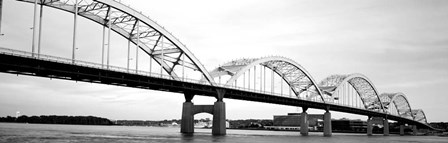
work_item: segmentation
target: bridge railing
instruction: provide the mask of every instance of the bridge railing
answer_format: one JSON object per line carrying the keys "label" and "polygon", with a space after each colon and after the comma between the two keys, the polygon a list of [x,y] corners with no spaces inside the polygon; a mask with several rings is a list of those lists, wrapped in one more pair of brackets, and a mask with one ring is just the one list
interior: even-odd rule
{"label": "bridge railing", "polygon": [[[28,58],[32,58],[42,60],[54,62],[74,65],[94,68],[119,72],[131,74],[134,74],[151,77],[160,78],[171,80],[175,80],[169,75],[139,70],[125,68],[111,65],[107,66],[107,65],[90,62],[78,60],[74,60],[67,58],[60,57],[42,54],[38,54],[29,52],[11,49],[0,47],[0,54],[10,55]],[[250,91],[250,92],[266,94],[283,97],[294,99],[304,100],[308,101],[317,102],[322,102],[321,98],[310,98],[298,97],[293,94],[284,94],[268,91],[253,89],[244,87],[240,87],[232,85],[228,85],[219,83],[216,83],[216,85],[221,87],[246,91]],[[329,104],[338,105],[355,108],[359,109],[366,110],[365,108],[348,104],[343,103],[335,102],[330,99],[325,99],[325,103]],[[187,82],[197,84],[209,85],[208,83],[203,81],[189,78],[181,78],[177,81]],[[394,114],[388,113],[384,113],[392,115]],[[378,111],[374,110],[377,112],[382,112]],[[398,115],[393,115],[396,116]]]}
{"label": "bridge railing", "polygon": [[171,79],[171,76],[162,74],[149,72],[145,71],[130,69],[125,68],[116,66],[100,64],[92,62],[85,61],[79,60],[74,60],[67,58],[60,57],[42,54],[38,54],[29,52],[6,48],[0,47],[0,53],[8,55],[18,56],[22,57],[38,59],[42,60],[55,62],[60,63],[76,65],[81,66],[108,70],[127,73],[131,73],[135,74],[148,76],[162,78],[167,79]]}
{"label": "bridge railing", "polygon": [[[168,75],[157,73],[139,70],[125,68],[116,66],[100,64],[92,62],[85,61],[79,60],[75,60],[67,58],[60,57],[42,54],[38,54],[29,52],[6,48],[0,47],[0,52],[3,54],[18,56],[22,57],[38,59],[48,61],[75,65],[94,68],[114,71],[145,76],[160,78],[174,80],[170,75]],[[215,85],[222,87],[241,90],[254,92],[258,93],[269,94],[278,96],[294,98],[295,99],[300,98],[298,99],[313,101],[317,102],[320,100],[302,98],[300,97],[293,97],[293,95],[282,94],[274,92],[260,90],[235,86],[218,83]],[[180,81],[198,84],[208,85],[208,83],[199,80],[188,78],[180,78]]]}
{"label": "bridge railing", "polygon": [[[119,72],[131,74],[135,74],[144,76],[174,80],[170,75],[168,75],[157,73],[139,70],[125,68],[116,66],[100,64],[96,63],[78,60],[74,60],[67,58],[60,57],[42,54],[38,54],[29,52],[5,48],[0,47],[0,53],[4,54],[37,59],[61,63],[74,65],[94,68]],[[321,98],[310,98],[298,97],[293,94],[283,94],[275,92],[260,90],[249,88],[223,84],[217,82],[216,85],[221,87],[240,90],[272,95],[289,98],[293,99],[297,99],[315,102],[322,102]],[[187,82],[192,83],[198,84],[209,85],[208,83],[199,80],[187,78],[180,78],[179,81]],[[356,108],[363,109],[365,108],[353,106],[348,104],[332,102],[332,101],[328,99],[324,102],[329,104],[346,106]]]}

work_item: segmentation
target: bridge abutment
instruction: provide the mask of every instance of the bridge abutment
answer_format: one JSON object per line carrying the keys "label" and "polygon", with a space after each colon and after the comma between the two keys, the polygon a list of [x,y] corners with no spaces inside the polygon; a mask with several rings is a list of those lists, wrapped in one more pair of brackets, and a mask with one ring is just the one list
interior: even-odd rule
{"label": "bridge abutment", "polygon": [[331,112],[330,114],[329,110],[325,110],[327,111],[324,114],[324,135],[325,137],[329,137],[332,136],[332,132],[331,117]]}
{"label": "bridge abutment", "polygon": [[300,116],[300,134],[303,136],[308,136],[308,131],[309,133],[308,128],[309,124],[308,120],[308,116],[307,112],[306,112],[308,108],[306,107],[302,107],[302,111],[303,110]]}

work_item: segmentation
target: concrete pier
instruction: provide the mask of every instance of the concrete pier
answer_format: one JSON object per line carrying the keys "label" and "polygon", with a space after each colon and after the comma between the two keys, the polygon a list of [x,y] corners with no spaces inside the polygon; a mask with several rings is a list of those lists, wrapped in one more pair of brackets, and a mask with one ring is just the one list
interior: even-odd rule
{"label": "concrete pier", "polygon": [[372,121],[371,117],[368,117],[367,122],[367,134],[368,136],[372,136],[372,123],[371,119]]}
{"label": "concrete pier", "polygon": [[181,129],[181,133],[184,133],[189,134],[194,133],[194,119],[193,108],[194,106],[192,102],[191,101],[189,102],[184,102],[183,105],[182,112]]}
{"label": "concrete pier", "polygon": [[194,96],[194,94],[189,93],[185,93],[184,96],[186,101],[183,104],[182,112],[181,129],[181,133],[184,133],[189,134],[194,133],[194,105],[192,102],[192,100]]}
{"label": "concrete pier", "polygon": [[221,101],[218,101],[214,103],[213,118],[212,134],[215,135],[226,135],[226,126],[225,103]]}
{"label": "concrete pier", "polygon": [[329,110],[325,110],[327,111],[324,114],[324,135],[325,137],[329,137],[332,136],[332,132],[331,117],[331,112],[330,114]]}
{"label": "concrete pier", "polygon": [[388,119],[386,118],[384,118],[383,127],[384,132],[383,130],[384,137],[385,136],[389,136],[389,126]]}
{"label": "concrete pier", "polygon": [[213,119],[212,132],[213,135],[226,135],[226,117],[225,104],[223,101],[223,99],[225,91],[221,90],[218,90],[217,95],[217,101],[212,105],[194,105],[191,101],[194,95],[195,94],[190,94],[186,93],[185,96],[186,101],[183,104],[182,114],[181,127],[181,133],[190,134],[194,133],[194,115],[200,113],[208,113],[213,115]]}
{"label": "concrete pier", "polygon": [[417,125],[412,125],[412,127],[413,135],[417,135],[418,132]]}
{"label": "concrete pier", "polygon": [[402,136],[404,135],[404,125],[402,124],[400,124],[400,130],[399,135]]}
{"label": "concrete pier", "polygon": [[303,110],[300,116],[300,134],[303,136],[307,136],[309,131],[308,128],[309,124],[308,120],[308,116],[307,112],[306,112],[308,108],[304,107],[301,109]]}

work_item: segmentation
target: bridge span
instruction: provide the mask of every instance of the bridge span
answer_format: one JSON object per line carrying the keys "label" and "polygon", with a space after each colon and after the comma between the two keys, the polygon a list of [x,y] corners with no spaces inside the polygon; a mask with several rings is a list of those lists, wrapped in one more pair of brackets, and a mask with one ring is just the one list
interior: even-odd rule
{"label": "bridge span", "polygon": [[[372,120],[382,120],[384,127],[384,135],[388,135],[388,124],[390,119],[396,121],[403,125],[413,125],[414,132],[418,132],[416,127],[433,129],[427,122],[422,109],[412,109],[404,93],[384,93],[380,94],[372,82],[363,74],[331,75],[318,83],[299,63],[287,58],[274,56],[270,57],[232,60],[217,67],[209,72],[191,52],[180,41],[158,24],[144,15],[131,8],[113,0],[17,0],[21,2],[33,3],[35,7],[34,16],[33,41],[31,51],[22,51],[14,49],[14,47],[0,48],[0,72],[25,75],[95,83],[180,93],[184,94],[185,100],[183,104],[181,133],[193,133],[194,114],[205,112],[213,115],[213,125],[212,134],[217,135],[226,135],[225,123],[226,115],[224,98],[302,107],[303,111],[301,117],[302,135],[308,135],[307,109],[312,108],[325,110],[324,119],[324,136],[331,136],[331,111],[349,113],[367,116],[368,125],[367,129],[368,135],[372,134]],[[41,53],[40,38],[43,6],[59,9],[74,14],[73,41],[72,54],[71,58],[66,58],[55,55],[46,55]],[[77,17],[83,17],[101,25],[103,29],[101,62],[84,61],[76,57],[77,29]],[[110,32],[114,32],[128,40],[127,54],[122,55],[126,57],[127,67],[121,67],[113,66],[110,61]],[[217,101],[212,105],[193,105],[192,100],[195,95],[215,97]],[[130,63],[131,45],[135,47],[135,65]],[[139,56],[150,57],[147,61],[139,61]],[[141,64],[149,64],[148,68],[142,69]],[[4,6],[2,1],[0,0],[0,6]],[[404,134],[404,130],[400,130],[400,134]]]}

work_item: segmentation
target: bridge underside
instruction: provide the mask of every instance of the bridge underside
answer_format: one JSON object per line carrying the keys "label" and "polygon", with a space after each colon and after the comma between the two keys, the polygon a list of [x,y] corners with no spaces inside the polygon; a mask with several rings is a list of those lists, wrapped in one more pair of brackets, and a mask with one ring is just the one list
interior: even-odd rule
{"label": "bridge underside", "polygon": [[392,115],[387,115],[382,113],[360,109],[346,107],[338,105],[322,103],[277,96],[266,94],[221,87],[214,87],[210,85],[186,82],[169,79],[141,75],[107,70],[98,68],[75,65],[68,63],[55,62],[39,59],[15,56],[1,53],[0,56],[0,72],[43,77],[97,83],[121,86],[157,90],[178,93],[186,93],[214,97],[217,95],[217,90],[226,90],[225,98],[261,102],[274,104],[285,105],[300,107],[304,107],[327,110],[328,109],[335,111],[350,113],[369,116],[384,117],[388,119],[410,124],[416,124],[424,128],[432,128],[427,125],[422,123]]}

